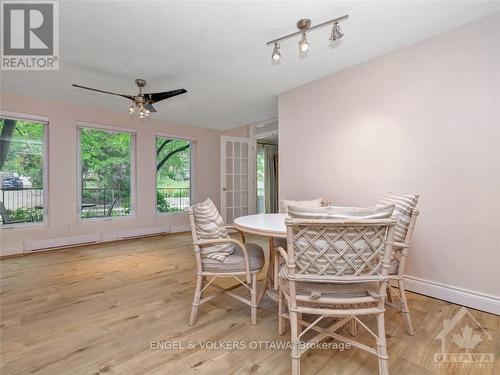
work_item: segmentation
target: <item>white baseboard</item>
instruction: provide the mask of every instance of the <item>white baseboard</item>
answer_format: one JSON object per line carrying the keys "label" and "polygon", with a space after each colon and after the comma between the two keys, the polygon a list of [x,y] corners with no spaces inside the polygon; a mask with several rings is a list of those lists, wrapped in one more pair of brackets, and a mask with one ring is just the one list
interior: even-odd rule
{"label": "white baseboard", "polygon": [[433,297],[457,304],[495,314],[500,316],[500,297],[486,294],[479,292],[453,286],[416,277],[412,276],[405,276],[405,286],[407,290]]}
{"label": "white baseboard", "polygon": [[22,244],[17,244],[19,245],[9,246],[10,247],[1,246],[0,251],[0,256],[9,256],[13,255],[22,254],[23,252],[23,248]]}
{"label": "white baseboard", "polygon": [[186,232],[191,231],[191,229],[190,225],[186,224],[184,225],[171,225],[170,228],[170,232],[173,233]]}
{"label": "white baseboard", "polygon": [[122,230],[118,231],[118,239],[128,239],[148,236],[169,233],[169,226],[159,226],[157,227],[150,227],[146,228],[134,229]]}

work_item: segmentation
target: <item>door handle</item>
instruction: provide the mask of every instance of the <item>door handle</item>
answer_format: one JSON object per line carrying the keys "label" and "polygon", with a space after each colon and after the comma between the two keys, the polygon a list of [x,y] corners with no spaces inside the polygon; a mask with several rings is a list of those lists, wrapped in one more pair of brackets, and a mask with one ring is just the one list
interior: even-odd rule
{"label": "door handle", "polygon": [[225,186],[224,188],[223,186],[222,191],[227,191],[228,190]]}

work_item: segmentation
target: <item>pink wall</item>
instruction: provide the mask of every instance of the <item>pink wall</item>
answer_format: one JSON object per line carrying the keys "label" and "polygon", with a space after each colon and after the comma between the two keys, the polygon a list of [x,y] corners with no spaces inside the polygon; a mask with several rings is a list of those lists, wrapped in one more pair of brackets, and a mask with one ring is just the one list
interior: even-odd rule
{"label": "pink wall", "polygon": [[[155,215],[155,136],[156,132],[188,137],[196,141],[195,175],[196,202],[210,196],[219,206],[219,173],[220,131],[184,125],[175,125],[151,119],[141,120],[131,115],[80,107],[69,104],[7,94],[1,94],[0,99],[0,110],[9,111],[49,117],[49,222],[47,226],[40,226],[7,230],[0,230],[0,256],[22,251],[24,241],[36,240],[99,233],[108,238],[113,238],[120,230],[156,227],[166,225],[172,226],[172,231],[187,228],[188,221],[184,214],[161,216]],[[77,175],[76,144],[77,140],[76,121],[84,121],[119,127],[137,129],[136,144],[136,177],[137,183],[136,194],[137,200],[135,217],[123,218],[107,222],[77,222]]]}
{"label": "pink wall", "polygon": [[416,227],[414,246],[411,251],[408,270],[413,288],[443,298],[468,298],[496,303],[498,314],[500,303],[500,183],[500,16],[496,15],[460,28],[284,93],[279,98],[280,192],[282,198],[306,199],[324,196],[337,205],[372,206],[384,192],[419,193],[421,214]]}

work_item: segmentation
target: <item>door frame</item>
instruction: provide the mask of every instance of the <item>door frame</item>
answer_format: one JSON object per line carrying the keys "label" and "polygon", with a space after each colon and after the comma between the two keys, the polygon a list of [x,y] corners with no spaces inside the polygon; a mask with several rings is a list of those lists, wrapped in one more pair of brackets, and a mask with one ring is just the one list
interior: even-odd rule
{"label": "door frame", "polygon": [[226,169],[226,142],[245,142],[249,144],[248,153],[248,210],[248,214],[255,214],[256,210],[256,161],[257,143],[256,139],[244,137],[224,136],[224,135],[220,137],[220,182],[219,186],[220,194],[220,207],[221,215],[227,223],[226,212],[226,199],[224,187],[225,187]]}

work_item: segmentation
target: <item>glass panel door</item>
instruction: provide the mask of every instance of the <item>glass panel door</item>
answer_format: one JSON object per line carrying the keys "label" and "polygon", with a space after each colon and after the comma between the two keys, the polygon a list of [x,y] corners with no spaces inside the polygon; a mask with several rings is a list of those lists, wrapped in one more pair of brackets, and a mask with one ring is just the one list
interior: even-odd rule
{"label": "glass panel door", "polygon": [[227,137],[221,137],[221,185],[222,189],[221,196],[222,215],[227,223],[231,223],[236,218],[240,216],[244,216],[255,212],[255,200],[251,198],[254,197],[255,183],[255,164],[253,156],[255,152],[255,141],[247,138]]}

